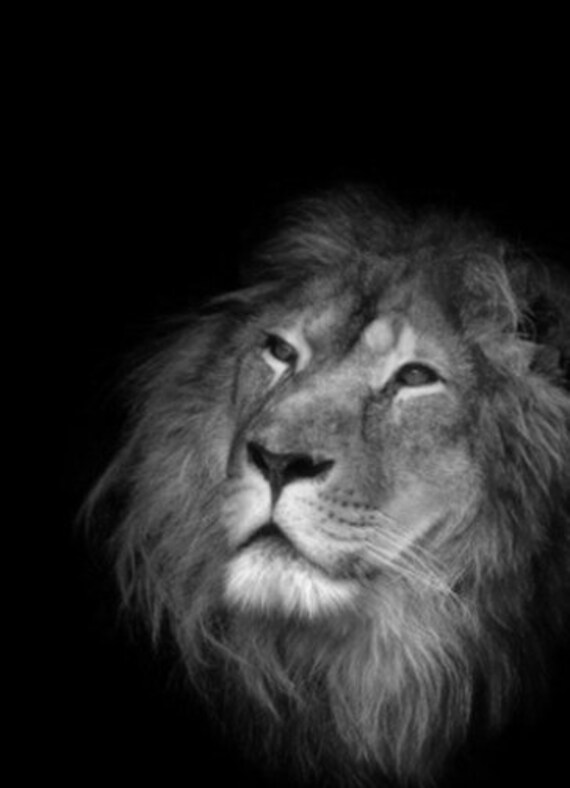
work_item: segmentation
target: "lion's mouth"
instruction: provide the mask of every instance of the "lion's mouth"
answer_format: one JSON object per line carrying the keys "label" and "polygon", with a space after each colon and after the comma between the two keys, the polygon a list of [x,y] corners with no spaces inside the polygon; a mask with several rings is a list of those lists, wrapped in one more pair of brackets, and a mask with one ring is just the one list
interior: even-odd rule
{"label": "lion's mouth", "polygon": [[292,561],[301,562],[315,566],[299,549],[298,547],[277,523],[272,520],[266,523],[249,536],[239,549],[239,553],[251,547],[260,547],[270,555],[275,556]]}
{"label": "lion's mouth", "polygon": [[239,554],[250,547],[259,547],[270,556],[285,559],[296,564],[317,571],[322,574],[328,574],[324,567],[307,556],[283,530],[275,521],[268,521],[247,538],[238,549]]}
{"label": "lion's mouth", "polygon": [[262,543],[273,544],[281,549],[289,550],[293,554],[298,554],[298,551],[293,543],[280,527],[273,521],[269,521],[258,529],[243,542],[239,549],[241,551],[246,549],[255,544]]}

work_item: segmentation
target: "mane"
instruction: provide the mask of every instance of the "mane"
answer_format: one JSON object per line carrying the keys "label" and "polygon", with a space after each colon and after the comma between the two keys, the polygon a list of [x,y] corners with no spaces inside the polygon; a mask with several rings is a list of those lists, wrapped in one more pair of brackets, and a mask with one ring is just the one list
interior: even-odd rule
{"label": "mane", "polygon": [[[467,218],[432,212],[415,217],[362,191],[345,191],[305,201],[290,211],[279,230],[255,253],[244,289],[211,302],[130,378],[131,423],[123,447],[88,499],[89,519],[99,521],[106,510],[115,523],[111,544],[124,605],[138,610],[157,639],[166,623],[178,643],[188,673],[198,690],[210,692],[228,713],[248,720],[246,736],[265,743],[267,761],[274,764],[279,752],[293,751],[299,769],[309,776],[324,761],[347,782],[355,778],[354,761],[365,774],[377,767],[404,780],[431,773],[481,716],[491,727],[501,725],[516,697],[534,697],[535,677],[543,673],[553,644],[564,638],[570,615],[570,295],[562,273],[496,238],[489,229]],[[481,388],[469,406],[481,442],[474,448],[486,482],[485,501],[451,534],[434,535],[433,575],[441,581],[428,587],[407,582],[394,589],[370,588],[378,614],[314,624],[274,615],[233,617],[223,606],[223,567],[231,552],[218,522],[225,449],[232,441],[232,422],[225,406],[241,341],[251,321],[321,277],[342,289],[346,281],[366,289],[373,276],[390,284],[407,281],[416,275],[477,356]],[[219,691],[210,676],[223,676]]]}

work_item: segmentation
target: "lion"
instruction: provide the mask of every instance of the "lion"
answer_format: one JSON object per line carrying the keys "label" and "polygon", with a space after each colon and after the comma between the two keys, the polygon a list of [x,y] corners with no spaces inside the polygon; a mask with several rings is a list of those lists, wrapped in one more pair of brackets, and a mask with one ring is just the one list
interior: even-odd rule
{"label": "lion", "polygon": [[522,697],[531,697],[553,647],[564,639],[570,616],[570,296],[558,272],[504,241],[479,222],[440,211],[405,212],[364,189],[348,187],[301,200],[255,252],[242,289],[215,299],[190,319],[131,377],[132,413],[127,440],[89,499],[92,519],[110,499],[117,521],[111,541],[123,600],[140,612],[157,638],[168,626],[192,683],[217,708],[253,755],[277,770],[290,763],[306,780],[333,773],[344,786],[373,775],[402,784],[424,784],[441,772],[476,724],[500,730]]}

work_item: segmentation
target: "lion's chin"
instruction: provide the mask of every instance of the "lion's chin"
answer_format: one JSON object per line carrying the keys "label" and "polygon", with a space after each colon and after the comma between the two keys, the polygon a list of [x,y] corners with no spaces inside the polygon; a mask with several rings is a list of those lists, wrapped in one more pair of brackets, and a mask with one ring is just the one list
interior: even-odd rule
{"label": "lion's chin", "polygon": [[227,603],[248,612],[280,612],[305,618],[314,618],[344,611],[352,606],[358,588],[353,581],[339,580],[328,576],[324,571],[297,552],[292,545],[279,538],[269,537],[254,540],[246,545],[229,563],[226,573],[225,596]]}

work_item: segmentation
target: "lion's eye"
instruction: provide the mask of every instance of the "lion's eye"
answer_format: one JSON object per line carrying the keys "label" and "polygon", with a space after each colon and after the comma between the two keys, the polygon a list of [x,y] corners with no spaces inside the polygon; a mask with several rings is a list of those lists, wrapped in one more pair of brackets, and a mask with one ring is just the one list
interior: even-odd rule
{"label": "lion's eye", "polygon": [[288,342],[278,335],[273,334],[269,334],[266,339],[264,347],[274,359],[282,363],[292,366],[296,363],[298,356],[297,350]]}
{"label": "lion's eye", "polygon": [[395,375],[396,382],[402,386],[415,387],[432,384],[437,382],[441,379],[437,372],[430,367],[419,363],[408,363],[401,367]]}

